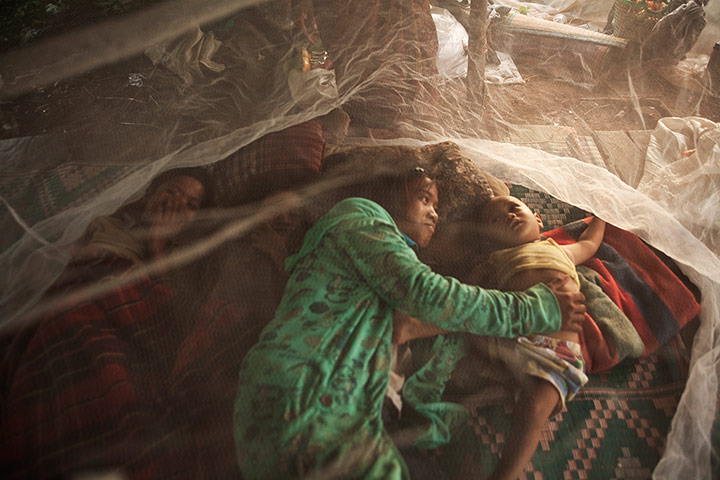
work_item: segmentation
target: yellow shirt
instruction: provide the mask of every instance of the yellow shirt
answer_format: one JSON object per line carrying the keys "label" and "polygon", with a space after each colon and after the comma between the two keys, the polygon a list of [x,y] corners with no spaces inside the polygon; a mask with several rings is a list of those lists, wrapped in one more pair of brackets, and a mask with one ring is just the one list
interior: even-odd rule
{"label": "yellow shirt", "polygon": [[579,287],[579,278],[574,264],[560,246],[553,239],[549,238],[539,242],[535,242],[493,252],[489,258],[490,264],[496,267],[500,290],[504,288],[506,284],[514,275],[523,270],[534,269],[549,269],[558,270],[571,276]]}

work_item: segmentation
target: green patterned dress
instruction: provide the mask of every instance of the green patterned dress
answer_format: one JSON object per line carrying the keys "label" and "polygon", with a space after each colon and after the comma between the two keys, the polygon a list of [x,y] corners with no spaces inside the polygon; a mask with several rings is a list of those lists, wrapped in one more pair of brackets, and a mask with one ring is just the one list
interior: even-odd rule
{"label": "green patterned dress", "polygon": [[[234,413],[235,441],[240,468],[245,479],[296,478],[339,478],[392,479],[408,478],[407,466],[383,427],[381,413],[391,362],[392,311],[396,309],[447,330],[510,337],[527,334],[557,331],[560,325],[560,311],[552,291],[541,285],[522,293],[503,293],[465,285],[449,277],[439,276],[418,260],[388,213],[375,202],[354,197],[340,202],[308,232],[301,250],[286,262],[290,276],[282,301],[272,322],[263,331],[258,342],[245,358],[241,369]],[[429,397],[433,397],[432,372],[425,372]]]}

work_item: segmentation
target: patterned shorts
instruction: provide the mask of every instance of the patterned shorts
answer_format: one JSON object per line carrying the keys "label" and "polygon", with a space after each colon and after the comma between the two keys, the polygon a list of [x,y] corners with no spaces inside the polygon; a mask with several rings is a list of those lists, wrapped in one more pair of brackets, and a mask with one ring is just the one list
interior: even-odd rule
{"label": "patterned shorts", "polygon": [[488,352],[491,358],[501,360],[516,374],[524,374],[543,379],[551,383],[557,390],[561,398],[561,403],[553,414],[557,414],[565,407],[565,403],[573,398],[579,390],[589,380],[584,371],[585,362],[578,343],[563,340],[540,335],[533,335],[528,337],[519,337],[515,339],[497,339],[488,343]]}

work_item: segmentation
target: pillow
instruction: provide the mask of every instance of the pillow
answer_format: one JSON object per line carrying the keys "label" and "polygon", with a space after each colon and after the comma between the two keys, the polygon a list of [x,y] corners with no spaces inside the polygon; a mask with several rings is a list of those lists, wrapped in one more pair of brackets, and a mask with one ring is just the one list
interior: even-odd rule
{"label": "pillow", "polygon": [[224,159],[215,163],[210,171],[215,189],[216,201],[219,206],[233,206],[264,197],[267,193],[279,189],[290,188],[315,177],[321,172],[325,141],[322,124],[319,119],[312,119],[277,132],[270,133],[236,151]]}
{"label": "pillow", "polygon": [[[421,166],[426,169],[437,184],[439,192],[439,213],[441,220],[438,231],[429,246],[420,252],[420,258],[436,270],[442,273],[452,274],[456,263],[468,265],[463,256],[471,251],[464,246],[465,239],[462,234],[466,223],[472,220],[474,206],[487,200],[496,193],[490,185],[490,179],[500,194],[505,194],[502,182],[479,169],[475,164],[461,154],[459,146],[452,142],[443,142],[420,147],[398,146],[347,146],[325,159],[325,169],[327,173],[341,171],[349,173],[375,171],[388,166],[406,168]],[[333,200],[353,195],[356,184],[343,189]]]}
{"label": "pillow", "polygon": [[[339,172],[339,168],[348,173],[377,171],[387,167],[394,168],[404,165],[409,169],[413,166],[420,166],[426,169],[432,178],[437,182],[440,199],[439,213],[442,223],[450,223],[468,219],[475,205],[491,197],[494,193],[490,186],[487,175],[461,154],[458,146],[452,142],[443,142],[420,147],[398,146],[346,146],[325,158],[325,170]],[[356,184],[339,193],[340,198],[351,195]]]}
{"label": "pillow", "polygon": [[485,201],[494,195],[493,191],[488,180],[489,175],[481,170],[471,161],[463,156],[458,145],[452,142],[444,142],[425,146],[419,149],[419,154],[423,161],[422,165],[429,171],[431,176],[436,180],[440,194],[440,209],[441,221],[448,224],[459,221],[472,220],[472,214],[477,204]]}

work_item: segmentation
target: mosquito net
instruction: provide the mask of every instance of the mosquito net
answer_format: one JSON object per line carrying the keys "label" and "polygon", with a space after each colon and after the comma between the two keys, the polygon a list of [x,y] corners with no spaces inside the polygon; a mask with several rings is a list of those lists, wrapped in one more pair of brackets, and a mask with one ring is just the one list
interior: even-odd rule
{"label": "mosquito net", "polygon": [[[676,405],[668,405],[672,418],[668,431],[660,433],[658,461],[638,474],[655,478],[711,478],[717,453],[718,325],[720,318],[720,89],[720,58],[711,59],[720,21],[716,3],[597,1],[498,2],[403,0],[380,2],[213,0],[119,1],[37,2],[39,10],[12,6],[15,23],[9,21],[0,66],[2,137],[0,187],[3,234],[0,258],[0,325],[5,345],[48,318],[134,284],[194,267],[197,302],[189,292],[176,299],[199,318],[214,318],[198,306],[226,287],[222,282],[240,282],[248,289],[270,275],[255,262],[217,261],[217,253],[234,245],[284,210],[301,207],[313,221],[324,210],[329,193],[373,176],[375,169],[357,167],[326,176],[323,159],[351,147],[422,147],[451,141],[476,170],[512,186],[535,191],[592,214],[636,236],[672,260],[698,291],[702,310],[691,344],[686,382]],[[167,170],[202,166],[212,184],[213,206],[197,210],[198,233],[183,235],[163,257],[147,256],[120,275],[107,275],[57,290],[92,222],[139,203],[154,178]],[[263,202],[270,185],[293,195]],[[181,455],[193,434],[187,432],[172,453]],[[273,151],[276,170],[263,163],[263,151]],[[40,362],[65,362],[47,351]],[[198,389],[213,379],[193,377]],[[82,443],[81,429],[68,445]],[[43,466],[62,461],[51,455]],[[595,479],[617,476],[606,470]],[[180,368],[176,358],[167,371]]]}

